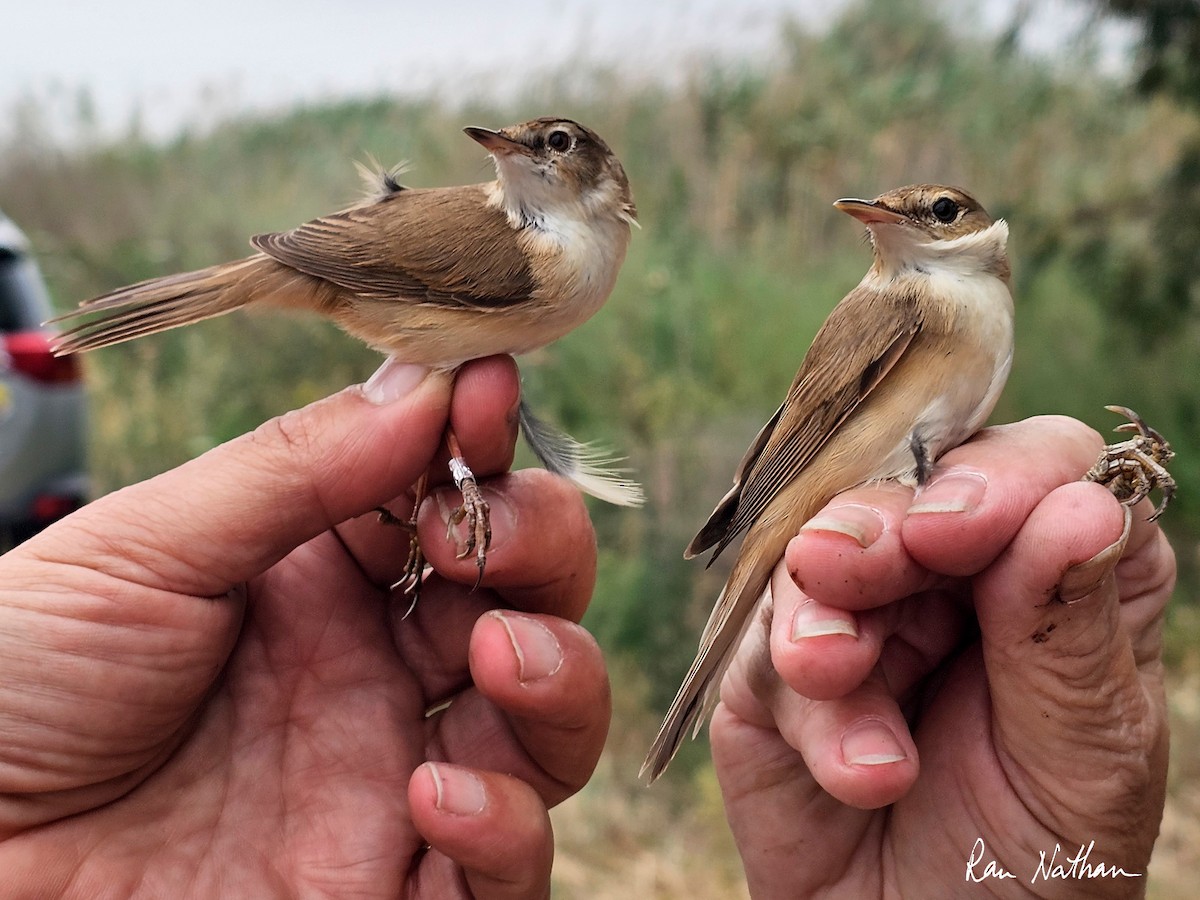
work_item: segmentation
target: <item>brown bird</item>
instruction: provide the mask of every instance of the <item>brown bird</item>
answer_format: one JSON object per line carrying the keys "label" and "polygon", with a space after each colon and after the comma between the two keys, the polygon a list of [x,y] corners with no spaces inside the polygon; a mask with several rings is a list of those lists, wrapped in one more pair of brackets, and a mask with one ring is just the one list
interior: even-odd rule
{"label": "brown bird", "polygon": [[875,258],[865,278],[834,308],[811,345],[783,403],[755,439],[735,472],[734,483],[685,552],[688,559],[714,546],[713,559],[742,532],[746,534],[731,573],[705,627],[696,656],[640,771],[652,781],[664,771],[689,729],[694,735],[717,703],[720,684],[790,539],[838,492],[867,483],[891,479],[912,486],[925,484],[938,457],[970,437],[984,422],[999,397],[1011,365],[1013,308],[1005,221],[993,221],[979,203],[960,189],[920,184],[891,191],[873,200],[843,199],[833,205],[866,225]]}
{"label": "brown bird", "polygon": [[[324,315],[370,346],[408,362],[450,370],[468,360],[495,354],[520,354],[547,345],[590,318],[609,297],[638,216],[627,178],[620,161],[594,131],[566,118],[541,118],[498,130],[469,127],[464,132],[488,150],[497,170],[494,182],[462,186],[410,190],[397,183],[395,172],[370,174],[372,195],[353,207],[284,232],[256,235],[250,241],[257,251],[244,259],[138,283],[87,301],[55,322],[98,314],[60,334],[55,345],[59,355],[95,349],[252,306],[307,310]],[[641,488],[602,466],[592,450],[536,420],[522,402],[521,423],[527,440],[543,464],[597,497],[623,506],[641,503]],[[452,432],[447,432],[452,472],[463,494],[469,537],[465,555],[475,550],[481,575],[488,545],[487,509]],[[421,559],[413,559],[415,586],[419,586]]]}

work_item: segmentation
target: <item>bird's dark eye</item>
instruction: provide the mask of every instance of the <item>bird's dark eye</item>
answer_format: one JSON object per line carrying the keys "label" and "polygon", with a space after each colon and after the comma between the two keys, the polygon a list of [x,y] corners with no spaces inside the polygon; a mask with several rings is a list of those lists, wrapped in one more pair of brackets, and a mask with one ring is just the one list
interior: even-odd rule
{"label": "bird's dark eye", "polygon": [[941,197],[932,204],[932,211],[936,218],[943,223],[948,223],[953,222],[960,210],[956,202],[947,197]]}
{"label": "bird's dark eye", "polygon": [[555,130],[548,135],[547,140],[547,144],[551,149],[561,152],[567,150],[571,142],[569,134],[565,131],[559,130]]}

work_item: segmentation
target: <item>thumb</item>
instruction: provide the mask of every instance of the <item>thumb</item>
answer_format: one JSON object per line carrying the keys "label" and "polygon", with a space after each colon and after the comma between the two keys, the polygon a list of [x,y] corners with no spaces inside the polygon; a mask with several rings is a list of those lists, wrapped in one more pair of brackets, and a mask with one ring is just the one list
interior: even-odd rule
{"label": "thumb", "polygon": [[144,586],[203,596],[217,596],[271,566],[297,546],[338,523],[369,510],[403,493],[429,465],[447,423],[453,375],[387,361],[365,385],[356,385],[299,410],[285,414],[173,470],[101,498],[39,535],[33,548],[44,560],[56,557]]}

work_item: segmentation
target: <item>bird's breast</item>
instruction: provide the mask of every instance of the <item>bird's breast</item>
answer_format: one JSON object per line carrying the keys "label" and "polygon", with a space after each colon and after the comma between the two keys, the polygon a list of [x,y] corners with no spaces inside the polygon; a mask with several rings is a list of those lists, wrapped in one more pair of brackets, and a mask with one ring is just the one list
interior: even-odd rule
{"label": "bird's breast", "polygon": [[586,321],[599,310],[610,294],[625,256],[630,236],[630,226],[622,221],[605,219],[589,221],[570,216],[548,215],[542,218],[539,227],[527,229],[521,238],[538,285],[530,304],[531,328],[537,335],[530,349],[549,343]]}
{"label": "bird's breast", "polygon": [[931,461],[968,438],[983,425],[996,404],[1009,373],[1013,354],[1013,310],[1011,294],[1003,281],[983,274],[972,276],[932,275],[927,284],[928,311],[922,331],[902,360],[877,389],[882,395],[869,402],[894,411],[892,426],[894,443],[881,463],[875,477],[912,480],[916,470],[912,449],[914,437],[926,447]]}

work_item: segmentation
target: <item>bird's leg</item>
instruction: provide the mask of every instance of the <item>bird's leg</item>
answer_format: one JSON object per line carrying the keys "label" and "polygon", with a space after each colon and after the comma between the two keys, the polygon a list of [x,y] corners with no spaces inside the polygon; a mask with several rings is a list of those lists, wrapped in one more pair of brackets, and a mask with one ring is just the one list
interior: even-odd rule
{"label": "bird's leg", "polygon": [[914,458],[917,486],[923,486],[928,482],[932,472],[932,466],[927,447],[921,436],[914,430],[909,439],[911,452]]}
{"label": "bird's leg", "polygon": [[450,452],[449,467],[456,486],[462,494],[463,502],[451,515],[448,522],[447,539],[451,538],[454,527],[465,520],[467,524],[466,546],[457,558],[462,559],[475,552],[478,573],[475,586],[481,582],[486,562],[486,552],[490,545],[491,535],[489,506],[483,498],[473,473],[464,460],[461,448],[452,429],[447,428],[446,439]]}
{"label": "bird's leg", "polygon": [[[473,473],[465,461],[461,447],[452,429],[447,428],[445,439],[450,452],[449,469],[456,485],[463,497],[463,503],[450,514],[447,529],[447,539],[453,538],[453,528],[465,520],[468,524],[465,546],[458,558],[462,559],[474,552],[478,571],[475,587],[481,582],[486,562],[486,553],[490,546],[491,535],[489,506],[482,496]],[[419,597],[424,577],[425,559],[420,547],[417,529],[417,519],[420,508],[428,493],[428,473],[420,477],[414,487],[414,498],[411,515],[408,520],[402,519],[383,507],[377,507],[380,522],[401,527],[410,533],[409,552],[402,577],[393,587],[403,587],[404,592],[412,595],[414,607]]]}
{"label": "bird's leg", "polygon": [[409,551],[401,579],[393,587],[402,587],[404,592],[413,595],[413,606],[419,598],[424,576],[425,560],[420,547],[417,528],[417,519],[420,508],[428,492],[428,473],[423,473],[417,481],[413,489],[414,496],[411,515],[407,520],[400,518],[384,507],[377,507],[380,522],[404,528],[410,535]]}

